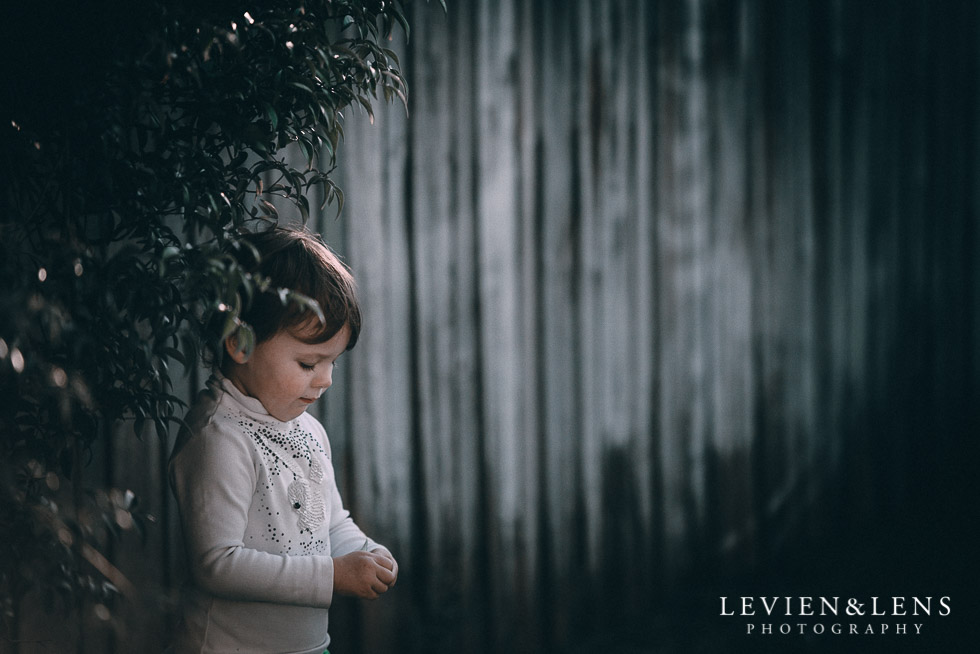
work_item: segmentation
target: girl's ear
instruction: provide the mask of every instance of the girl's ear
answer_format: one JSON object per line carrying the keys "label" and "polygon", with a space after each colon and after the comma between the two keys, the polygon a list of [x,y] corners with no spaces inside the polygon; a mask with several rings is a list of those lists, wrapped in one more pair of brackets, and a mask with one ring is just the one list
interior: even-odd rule
{"label": "girl's ear", "polygon": [[240,349],[237,334],[234,334],[227,337],[224,342],[226,351],[231,360],[238,364],[243,364],[248,360],[248,355],[242,347]]}

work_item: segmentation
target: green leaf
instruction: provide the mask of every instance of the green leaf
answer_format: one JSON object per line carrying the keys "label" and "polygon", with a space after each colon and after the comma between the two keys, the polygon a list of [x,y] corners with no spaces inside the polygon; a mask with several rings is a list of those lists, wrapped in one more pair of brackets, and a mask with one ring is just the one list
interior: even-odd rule
{"label": "green leaf", "polygon": [[171,347],[162,348],[161,353],[177,361],[182,365],[186,366],[186,360],[183,353],[176,349]]}
{"label": "green leaf", "polygon": [[220,341],[223,342],[229,337],[234,334],[241,324],[240,320],[235,315],[228,313],[225,318],[221,334]]}
{"label": "green leaf", "polygon": [[297,304],[303,309],[310,311],[315,314],[318,320],[321,324],[325,324],[326,320],[322,309],[317,301],[299,292],[288,289],[280,288],[278,290],[280,297],[284,304],[291,302]]}
{"label": "green leaf", "polygon": [[272,105],[266,103],[265,108],[265,114],[270,122],[272,131],[276,131],[278,124],[278,115]]}
{"label": "green leaf", "polygon": [[411,32],[409,24],[405,16],[401,12],[396,10],[394,13],[395,18],[399,23],[402,27],[404,31],[406,40],[410,40],[410,34]]}
{"label": "green leaf", "polygon": [[236,334],[236,352],[244,354],[246,358],[250,357],[254,350],[256,342],[254,330],[247,323],[241,323]]}

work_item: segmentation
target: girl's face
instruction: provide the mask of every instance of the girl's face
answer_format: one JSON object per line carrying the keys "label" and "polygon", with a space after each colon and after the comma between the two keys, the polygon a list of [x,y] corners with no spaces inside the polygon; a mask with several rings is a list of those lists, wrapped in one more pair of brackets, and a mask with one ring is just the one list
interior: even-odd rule
{"label": "girl's face", "polygon": [[272,337],[258,344],[247,360],[242,352],[235,352],[235,342],[231,339],[226,340],[226,347],[231,361],[226,371],[227,378],[243,393],[259,400],[271,416],[281,421],[289,421],[301,415],[332,383],[332,373],[335,361],[346,349],[350,333],[346,325],[329,340],[323,343],[309,344],[298,339],[288,330],[279,331]]}

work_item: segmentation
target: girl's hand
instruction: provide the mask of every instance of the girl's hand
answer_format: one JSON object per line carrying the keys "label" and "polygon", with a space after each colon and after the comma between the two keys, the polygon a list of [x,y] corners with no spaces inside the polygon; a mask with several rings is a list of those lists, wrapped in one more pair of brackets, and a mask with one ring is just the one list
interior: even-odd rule
{"label": "girl's hand", "polygon": [[370,552],[379,554],[389,559],[392,564],[391,571],[393,572],[395,579],[389,584],[389,588],[393,585],[397,579],[399,570],[397,562],[389,550],[383,546],[379,546]]}
{"label": "girl's hand", "polygon": [[391,555],[378,551],[370,552],[356,551],[333,559],[334,565],[334,592],[366,599],[375,599],[388,590],[397,578],[397,565]]}

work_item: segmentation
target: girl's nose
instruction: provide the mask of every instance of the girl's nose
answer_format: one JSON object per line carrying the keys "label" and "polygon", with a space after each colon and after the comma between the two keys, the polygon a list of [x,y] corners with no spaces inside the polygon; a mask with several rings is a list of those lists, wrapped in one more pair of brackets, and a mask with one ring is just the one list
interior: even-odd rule
{"label": "girl's nose", "polygon": [[325,373],[320,375],[314,379],[314,386],[318,388],[328,389],[332,383],[332,371],[328,369]]}

